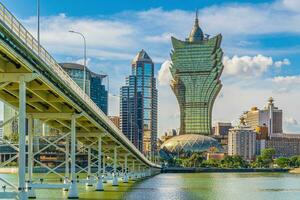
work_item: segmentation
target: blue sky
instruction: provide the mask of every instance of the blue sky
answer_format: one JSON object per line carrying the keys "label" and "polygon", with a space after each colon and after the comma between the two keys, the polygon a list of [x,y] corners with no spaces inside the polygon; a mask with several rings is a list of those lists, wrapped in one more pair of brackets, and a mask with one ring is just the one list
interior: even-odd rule
{"label": "blue sky", "polygon": [[[168,67],[169,54],[171,50],[170,36],[183,40],[188,36],[194,21],[195,9],[199,9],[200,24],[204,32],[213,36],[219,33],[223,35],[222,47],[224,52],[224,71],[222,76],[223,88],[216,102],[213,113],[214,121],[235,121],[243,111],[255,105],[261,107],[265,106],[268,96],[274,96],[277,106],[284,110],[284,124],[285,132],[295,132],[300,133],[300,127],[298,123],[300,115],[297,111],[300,105],[298,92],[300,81],[300,9],[300,0],[260,0],[255,1],[245,0],[241,1],[219,0],[193,1],[171,0],[151,0],[146,1],[126,0],[105,1],[93,0],[41,0],[41,43],[60,62],[82,62],[82,44],[79,38],[67,32],[71,29],[81,31],[87,36],[89,67],[94,71],[107,73],[110,77],[110,114],[114,115],[118,114],[118,95],[120,86],[125,83],[125,78],[130,72],[130,61],[141,48],[145,49],[156,64],[156,74],[158,78],[159,100],[159,134],[170,128],[177,128],[179,124],[179,115],[177,102],[168,85],[170,79]],[[5,0],[1,2],[35,35],[36,31],[36,0]]]}

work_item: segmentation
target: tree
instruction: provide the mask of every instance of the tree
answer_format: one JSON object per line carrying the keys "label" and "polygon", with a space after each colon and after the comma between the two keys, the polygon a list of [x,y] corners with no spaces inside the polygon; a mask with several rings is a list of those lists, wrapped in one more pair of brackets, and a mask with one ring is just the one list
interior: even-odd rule
{"label": "tree", "polygon": [[262,166],[265,167],[270,167],[270,166],[273,162],[273,158],[276,152],[275,153],[275,149],[271,148],[266,149],[262,150],[260,157],[261,160],[259,161],[262,162]]}
{"label": "tree", "polygon": [[292,156],[290,159],[290,167],[300,167],[300,156]]}
{"label": "tree", "polygon": [[289,158],[281,157],[279,159],[278,157],[275,161],[275,165],[276,164],[281,168],[286,168],[290,166],[290,159]]}

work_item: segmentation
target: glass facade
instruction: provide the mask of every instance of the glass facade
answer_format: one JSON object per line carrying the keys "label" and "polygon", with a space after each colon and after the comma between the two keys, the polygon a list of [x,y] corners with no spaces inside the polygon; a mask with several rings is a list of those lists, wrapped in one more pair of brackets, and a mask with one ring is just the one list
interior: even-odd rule
{"label": "glass facade", "polygon": [[208,135],[212,134],[212,120],[211,118],[213,105],[216,97],[220,90],[222,85],[219,79],[223,69],[222,59],[223,53],[220,47],[222,37],[220,34],[210,39],[208,37],[204,38],[203,33],[199,26],[197,17],[196,19],[194,27],[189,37],[184,42],[172,37],[173,52],[171,53],[172,65],[170,69],[173,79],[171,83],[171,87],[177,98],[180,108],[180,134],[197,134]]}
{"label": "glass facade", "polygon": [[132,75],[126,78],[126,86],[123,86],[120,91],[120,124],[122,132],[129,138],[138,149],[145,153],[156,152],[157,126],[157,97],[156,80],[154,77],[154,65],[151,59],[143,49],[134,59],[132,63]]}
{"label": "glass facade", "polygon": [[[103,79],[107,76],[105,75],[98,74],[91,72],[87,67],[86,70],[86,94],[88,94],[97,106],[106,114],[107,114],[108,110],[108,93],[103,83]],[[73,63],[61,63],[62,68],[66,71],[71,78],[83,89],[84,77],[84,66],[79,64]]]}

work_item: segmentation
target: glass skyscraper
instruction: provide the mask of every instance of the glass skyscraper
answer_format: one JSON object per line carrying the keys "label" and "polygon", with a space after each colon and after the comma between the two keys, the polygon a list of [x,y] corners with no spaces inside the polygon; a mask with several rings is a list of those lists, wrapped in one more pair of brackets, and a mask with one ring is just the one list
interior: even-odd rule
{"label": "glass skyscraper", "polygon": [[220,47],[222,38],[221,34],[211,38],[204,34],[199,26],[198,17],[196,15],[195,23],[189,36],[184,42],[172,37],[173,50],[171,54],[172,65],[170,69],[173,79],[171,83],[171,87],[177,98],[180,108],[180,134],[197,134],[208,135],[212,134],[212,110],[215,99],[222,87],[221,81],[219,79],[223,69],[222,59],[223,53]]}
{"label": "glass skyscraper", "polygon": [[143,50],[141,50],[132,61],[132,74],[126,78],[126,85],[120,88],[120,127],[122,131],[133,143],[138,149],[146,154],[152,153],[156,152],[157,128],[157,97],[156,80],[154,77],[154,64],[148,54]]}
{"label": "glass skyscraper", "polygon": [[[107,114],[108,110],[108,93],[103,83],[103,79],[107,76],[106,75],[98,74],[91,72],[87,67],[86,70],[86,82],[85,86],[87,95],[89,95],[96,105],[106,114]],[[79,64],[73,63],[60,63],[61,66],[68,74],[78,85],[80,87],[83,89],[84,77],[84,66]]]}

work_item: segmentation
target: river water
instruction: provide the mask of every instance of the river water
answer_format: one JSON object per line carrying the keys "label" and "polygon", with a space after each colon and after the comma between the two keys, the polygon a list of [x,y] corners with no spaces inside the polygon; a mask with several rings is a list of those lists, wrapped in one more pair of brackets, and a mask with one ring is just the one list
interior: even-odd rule
{"label": "river water", "polygon": [[161,174],[152,178],[139,183],[128,193],[126,195],[124,199],[133,200],[204,200],[296,200],[300,199],[300,175],[284,173],[195,173],[193,174]]}
{"label": "river water", "polygon": [[[296,174],[282,173],[201,173],[179,174],[173,174],[160,174],[151,178],[134,183],[125,184],[120,182],[120,187],[112,187],[110,183],[105,184],[105,192],[95,192],[93,187],[88,188],[83,185],[79,186],[80,199],[91,200],[101,199],[110,200],[116,200],[120,199],[127,200],[296,200],[300,199],[300,175]],[[64,192],[60,189],[53,189],[51,190],[37,190],[37,199],[46,200],[60,200],[67,199],[67,192]],[[8,174],[0,174],[0,176],[14,182],[18,181],[16,175]]]}

